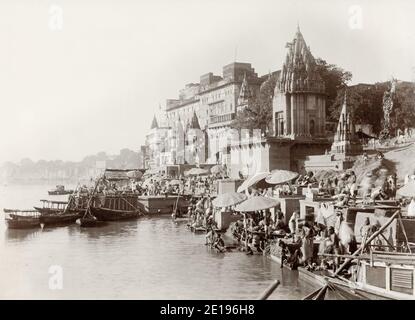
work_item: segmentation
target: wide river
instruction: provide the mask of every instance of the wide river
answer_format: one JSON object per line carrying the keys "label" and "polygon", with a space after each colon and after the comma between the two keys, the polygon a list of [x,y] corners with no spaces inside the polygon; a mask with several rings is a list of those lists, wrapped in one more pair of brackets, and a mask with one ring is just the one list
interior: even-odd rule
{"label": "wide river", "polygon": [[[5,226],[3,210],[0,225],[0,299],[256,299],[274,279],[279,279],[281,284],[269,299],[300,299],[315,289],[309,285],[298,280],[296,275],[261,255],[249,256],[241,252],[215,253],[204,246],[204,235],[195,235],[186,229],[185,223],[174,223],[168,216],[142,218],[136,221],[122,222],[114,222],[105,227],[81,229],[77,224],[65,227],[30,230],[10,230]],[[47,190],[52,189],[55,185],[0,185],[0,208],[11,208],[28,209],[40,204],[39,200],[47,198],[65,200],[66,197],[47,196]]]}

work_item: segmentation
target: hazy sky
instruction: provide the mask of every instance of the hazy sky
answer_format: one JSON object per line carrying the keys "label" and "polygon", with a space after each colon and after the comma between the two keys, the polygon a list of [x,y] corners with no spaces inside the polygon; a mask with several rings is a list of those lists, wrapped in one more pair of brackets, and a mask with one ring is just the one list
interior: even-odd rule
{"label": "hazy sky", "polygon": [[[125,147],[137,150],[143,143],[154,113],[166,98],[176,98],[179,90],[187,83],[198,81],[201,74],[211,71],[221,75],[223,65],[236,61],[250,62],[260,75],[279,69],[285,55],[285,44],[293,38],[298,21],[306,41],[315,57],[320,57],[353,72],[353,83],[389,80],[392,75],[403,80],[414,80],[415,52],[415,1],[347,1],[205,0],[130,0],[74,0],[38,1],[0,0],[0,103],[1,113],[0,136],[0,162],[7,160],[17,161],[27,156],[35,160],[46,159],[80,160],[83,156],[101,151],[115,153]],[[362,9],[360,22],[358,8],[352,6],[357,4]]]}

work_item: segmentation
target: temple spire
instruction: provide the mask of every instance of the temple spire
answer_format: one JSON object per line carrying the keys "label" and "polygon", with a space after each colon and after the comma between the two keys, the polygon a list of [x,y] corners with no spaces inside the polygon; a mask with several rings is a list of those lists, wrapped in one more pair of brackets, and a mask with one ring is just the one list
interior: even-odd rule
{"label": "temple spire", "polygon": [[252,98],[252,93],[249,87],[249,85],[246,77],[246,73],[245,72],[244,76],[240,91],[240,92],[238,100],[245,101],[246,101],[251,98]]}
{"label": "temple spire", "polygon": [[151,130],[152,129],[156,128],[157,129],[159,128],[157,120],[155,115],[154,115],[151,126]]}
{"label": "temple spire", "polygon": [[193,114],[190,124],[189,128],[192,129],[201,129],[200,126],[198,118],[195,111],[194,110]]}

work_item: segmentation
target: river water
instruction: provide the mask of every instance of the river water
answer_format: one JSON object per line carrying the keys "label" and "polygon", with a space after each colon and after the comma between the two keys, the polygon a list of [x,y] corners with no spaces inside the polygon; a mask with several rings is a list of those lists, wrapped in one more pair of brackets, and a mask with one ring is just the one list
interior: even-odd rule
{"label": "river water", "polygon": [[[114,222],[105,227],[81,229],[77,224],[65,227],[30,230],[8,230],[2,216],[0,223],[0,299],[256,299],[274,279],[279,279],[281,284],[269,299],[300,299],[315,289],[309,285],[298,280],[296,275],[261,255],[249,256],[240,252],[232,252],[221,254],[209,250],[204,244],[204,235],[196,235],[187,230],[184,223],[174,223],[168,216],[162,217],[158,216],[125,222]],[[48,199],[65,200],[65,196],[48,196],[46,191],[55,185],[1,185],[0,190],[0,208],[10,208],[29,209],[38,204],[40,199]],[[60,280],[56,283],[56,277],[61,275]]]}

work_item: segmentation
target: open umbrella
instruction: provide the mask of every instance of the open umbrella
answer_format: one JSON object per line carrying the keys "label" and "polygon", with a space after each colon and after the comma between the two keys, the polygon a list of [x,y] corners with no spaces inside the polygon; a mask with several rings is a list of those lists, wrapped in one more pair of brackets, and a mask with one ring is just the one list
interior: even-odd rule
{"label": "open umbrella", "polygon": [[269,172],[260,172],[262,173],[258,173],[252,176],[247,178],[237,190],[237,192],[242,192],[249,188],[250,187],[260,182],[265,182],[265,178],[269,175]]}
{"label": "open umbrella", "polygon": [[263,210],[275,207],[281,203],[277,200],[269,197],[258,196],[254,196],[250,198],[249,198],[243,202],[237,205],[235,208],[236,211],[245,212],[251,212],[259,210]]}
{"label": "open umbrella", "polygon": [[143,175],[141,171],[137,170],[133,170],[128,172],[127,171],[127,176],[132,179],[141,179],[141,178]]}
{"label": "open umbrella", "polygon": [[221,165],[217,165],[213,166],[210,170],[211,173],[213,174],[217,174],[224,173],[225,171],[224,167]]}
{"label": "open umbrella", "polygon": [[205,175],[209,173],[209,171],[205,169],[199,168],[193,168],[188,171],[187,170],[187,175],[191,175],[192,177],[192,175],[196,176],[201,175]]}
{"label": "open umbrella", "polygon": [[228,193],[222,194],[216,197],[212,202],[212,204],[216,207],[226,207],[233,206],[242,202],[247,199],[246,195],[239,193],[233,192]]}
{"label": "open umbrella", "polygon": [[400,196],[407,197],[415,197],[415,181],[409,181],[408,183],[399,189],[398,188],[397,192]]}
{"label": "open umbrella", "polygon": [[298,173],[286,170],[274,170],[266,177],[265,181],[270,184],[282,184],[290,181],[298,177]]}

